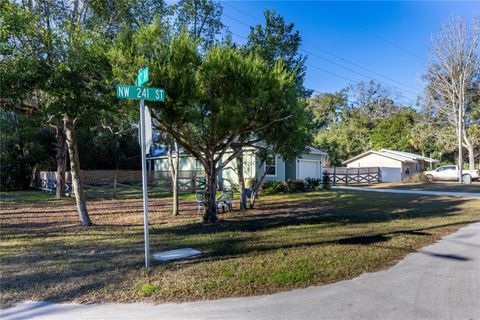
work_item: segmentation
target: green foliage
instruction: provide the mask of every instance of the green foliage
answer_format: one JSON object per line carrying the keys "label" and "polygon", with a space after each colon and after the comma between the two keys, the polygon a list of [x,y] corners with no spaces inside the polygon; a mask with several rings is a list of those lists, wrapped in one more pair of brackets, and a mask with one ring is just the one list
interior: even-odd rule
{"label": "green foliage", "polygon": [[145,297],[151,296],[153,294],[159,289],[156,285],[152,284],[144,284],[139,288],[138,293],[139,291],[140,296]]}
{"label": "green foliage", "polygon": [[330,93],[318,94],[307,100],[309,108],[312,113],[315,124],[315,128],[319,130],[327,128],[332,124],[340,120],[341,116],[344,111],[348,109],[348,99],[347,92],[345,89],[334,93]]}
{"label": "green foliage", "polygon": [[405,179],[404,182],[417,183],[426,183],[430,182],[429,180],[424,173],[417,173],[415,174],[410,176]]}
{"label": "green foliage", "polygon": [[139,161],[140,151],[137,133],[135,129],[119,134],[97,126],[90,127],[80,126],[77,131],[78,148],[83,170],[118,169],[136,169],[140,170],[141,162]]}
{"label": "green foliage", "polygon": [[302,283],[308,280],[313,278],[316,274],[316,270],[311,264],[312,262],[305,261],[299,260],[301,261],[296,262],[293,268],[290,266],[287,268],[277,270],[270,275],[269,280],[274,283],[280,285],[293,285]]}
{"label": "green foliage", "polygon": [[73,118],[78,118],[83,116],[94,117],[97,110],[108,107],[112,104],[107,98],[113,95],[112,91],[107,80],[110,74],[110,68],[105,55],[108,40],[94,28],[88,28],[83,24],[73,21],[73,16],[67,19],[59,12],[53,11],[45,18],[47,6],[34,6],[34,9],[16,3],[2,2],[2,52],[6,66],[0,69],[0,75],[2,79],[1,91],[8,93],[5,98],[7,108],[17,108],[27,109],[31,112],[42,114],[46,117],[61,119],[63,113],[67,113]]}
{"label": "green foliage", "polygon": [[32,174],[35,169],[51,169],[55,166],[50,155],[54,154],[53,145],[55,141],[51,133],[48,129],[42,128],[35,118],[28,116],[19,115],[9,112],[0,111],[0,190],[20,190],[28,188],[32,179]]}
{"label": "green foliage", "polygon": [[262,189],[263,192],[267,194],[275,194],[282,193],[286,192],[286,184],[282,182],[278,181],[270,180],[263,184]]}
{"label": "green foliage", "polygon": [[229,189],[235,193],[241,192],[240,191],[240,184],[236,184],[232,183],[232,185],[231,183]]}
{"label": "green foliage", "polygon": [[307,189],[310,191],[314,191],[318,189],[319,188],[321,183],[321,179],[313,178],[306,178],[305,181],[307,185]]}
{"label": "green foliage", "polygon": [[[417,153],[435,158],[452,161],[455,148],[454,132],[450,126],[435,124],[435,119],[426,111],[418,112],[408,107],[396,105],[387,91],[375,82],[357,84],[334,94],[320,94],[309,99],[308,103],[316,124],[315,146],[327,152],[328,154],[327,166],[337,166],[347,159],[372,149],[378,150],[384,148]],[[472,122],[470,131],[475,132],[475,126]]]}
{"label": "green foliage", "polygon": [[[199,51],[196,41],[186,33],[165,42],[165,29],[159,24],[142,28],[138,32],[125,34],[117,39],[118,45],[110,54],[116,78],[125,81],[135,75],[133,67],[130,73],[125,73],[129,66],[151,65],[151,86],[166,88],[166,102],[153,104],[152,116],[158,129],[169,133],[191,154],[198,158],[207,175],[214,176],[220,164],[218,154],[224,154],[232,143],[250,145],[255,142],[261,141],[269,146],[274,146],[276,153],[289,160],[304,150],[306,143],[310,138],[310,125],[305,101],[299,97],[295,87],[295,77],[281,60],[270,66],[253,52],[248,54],[236,48],[226,45],[216,45],[210,48],[203,54]],[[139,45],[146,42],[148,46]],[[222,165],[228,162],[222,160]]]}
{"label": "green foliage", "polygon": [[286,183],[286,192],[289,193],[294,193],[303,192],[307,191],[307,186],[304,180],[300,180],[288,179]]}
{"label": "green foliage", "polygon": [[263,184],[262,191],[268,194],[289,193],[296,193],[309,191],[314,190],[314,186],[320,185],[318,179],[311,179],[310,182],[311,184],[303,180],[298,180],[290,179],[285,182],[273,181],[269,181]]}
{"label": "green foliage", "polygon": [[326,189],[327,190],[331,189],[331,180],[330,176],[328,172],[324,171],[322,175],[322,189]]}
{"label": "green foliage", "polygon": [[409,142],[413,149],[419,151],[423,155],[431,155],[435,150],[438,143],[438,128],[427,121],[427,119],[421,119],[415,123],[411,129],[410,133]]}
{"label": "green foliage", "polygon": [[257,25],[251,28],[247,43],[245,49],[249,52],[254,52],[270,66],[274,66],[279,60],[283,60],[288,70],[295,75],[295,85],[297,92],[304,96],[308,96],[312,93],[303,87],[306,69],[306,57],[298,53],[301,43],[301,37],[299,31],[294,29],[294,23],[286,23],[284,18],[273,11],[267,9],[264,11],[265,25]]}
{"label": "green foliage", "polygon": [[315,143],[318,148],[327,152],[329,156],[331,166],[335,166],[339,165],[344,161],[355,155],[365,152],[373,147],[371,140],[371,130],[370,125],[364,116],[360,115],[358,112],[352,111],[349,116],[338,122],[332,123],[329,128],[319,132],[315,138]]}
{"label": "green foliage", "polygon": [[412,128],[415,122],[416,112],[412,109],[401,109],[390,117],[382,120],[377,120],[375,126],[371,132],[371,140],[376,150],[384,148],[403,151],[415,151],[410,142]]}
{"label": "green foliage", "polygon": [[305,180],[298,180],[290,179],[286,182],[282,182],[271,180],[264,183],[262,187],[262,191],[267,194],[290,193],[297,193],[302,192],[313,191],[318,189],[320,185],[320,179],[308,178]]}
{"label": "green foliage", "polygon": [[211,46],[215,43],[215,38],[225,27],[221,21],[222,9],[221,4],[210,0],[181,0],[171,6],[173,10],[176,14],[176,19],[173,26],[178,30],[188,30],[193,38],[205,49]]}

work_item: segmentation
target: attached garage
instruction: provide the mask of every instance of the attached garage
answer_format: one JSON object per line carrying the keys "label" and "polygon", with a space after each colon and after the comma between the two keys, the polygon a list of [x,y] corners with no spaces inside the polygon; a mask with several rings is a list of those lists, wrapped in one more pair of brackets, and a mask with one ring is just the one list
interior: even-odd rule
{"label": "attached garage", "polygon": [[320,179],[321,175],[321,167],[320,160],[314,160],[298,159],[297,166],[297,179],[301,179],[303,180],[307,178],[313,178]]}
{"label": "attached garage", "polygon": [[310,147],[309,147],[306,153],[303,154],[292,161],[286,162],[285,167],[285,180],[297,180],[295,179],[302,180],[309,178],[322,179],[323,167],[327,154],[323,151]]}

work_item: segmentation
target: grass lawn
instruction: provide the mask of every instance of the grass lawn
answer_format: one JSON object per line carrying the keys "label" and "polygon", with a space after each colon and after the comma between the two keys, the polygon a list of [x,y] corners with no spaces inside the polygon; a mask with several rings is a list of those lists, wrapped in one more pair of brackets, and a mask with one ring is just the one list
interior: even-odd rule
{"label": "grass lawn", "polygon": [[151,273],[146,275],[143,268],[143,228],[141,200],[135,199],[89,201],[88,207],[95,226],[89,228],[79,227],[77,214],[72,199],[60,200],[9,201],[1,202],[1,232],[0,268],[1,303],[8,304],[22,299],[83,302],[132,301],[182,301],[270,293],[294,288],[331,283],[389,267],[411,252],[437,240],[444,235],[479,219],[480,200],[472,198],[454,198],[396,194],[361,193],[344,191],[325,191],[312,193],[261,197],[256,210],[221,215],[221,221],[214,225],[202,225],[196,211],[196,204],[188,199],[181,202],[182,216],[175,218],[168,215],[169,205],[163,200],[155,199],[150,202],[151,216],[151,249],[156,251],[186,247],[201,249],[207,256],[193,260],[153,266]]}
{"label": "grass lawn", "polygon": [[[113,185],[104,185],[98,186],[84,185],[85,196],[87,200],[106,199],[113,199]],[[116,199],[138,199],[143,197],[142,185],[140,184],[126,185],[122,184],[118,184],[116,194]],[[161,186],[157,185],[150,185],[148,188],[148,194],[150,198],[161,198],[170,197],[171,193]],[[192,192],[179,192],[179,199],[190,200],[195,200],[195,194]]]}
{"label": "grass lawn", "polygon": [[463,184],[458,184],[457,182],[449,181],[437,181],[430,183],[383,183],[368,185],[362,185],[362,187],[380,188],[389,189],[397,189],[420,190],[434,191],[455,192],[465,192],[480,193],[480,181],[476,181],[469,185]]}
{"label": "grass lawn", "polygon": [[30,190],[28,191],[20,191],[22,192],[14,191],[10,191],[0,192],[0,201],[26,201],[47,200],[53,200],[55,196],[55,194],[54,193],[39,191],[41,190]]}

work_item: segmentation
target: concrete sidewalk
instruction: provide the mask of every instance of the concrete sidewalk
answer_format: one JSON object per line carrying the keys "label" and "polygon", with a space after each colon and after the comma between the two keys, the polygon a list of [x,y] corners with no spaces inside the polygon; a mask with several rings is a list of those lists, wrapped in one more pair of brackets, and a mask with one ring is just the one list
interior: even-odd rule
{"label": "concrete sidewalk", "polygon": [[373,188],[359,187],[337,186],[333,186],[332,189],[362,191],[371,192],[389,193],[406,194],[430,195],[438,196],[442,196],[465,197],[480,197],[480,193],[464,192],[454,192],[434,191],[418,190],[396,189],[387,189]]}
{"label": "concrete sidewalk", "polygon": [[354,279],[324,286],[302,289],[265,296],[226,299],[178,304],[96,304],[88,305],[47,303],[43,302],[25,302],[0,311],[0,318],[7,320],[22,319],[83,319],[263,319],[408,319],[480,319],[480,221],[460,230],[436,243],[408,256],[395,266],[387,270],[363,275]]}

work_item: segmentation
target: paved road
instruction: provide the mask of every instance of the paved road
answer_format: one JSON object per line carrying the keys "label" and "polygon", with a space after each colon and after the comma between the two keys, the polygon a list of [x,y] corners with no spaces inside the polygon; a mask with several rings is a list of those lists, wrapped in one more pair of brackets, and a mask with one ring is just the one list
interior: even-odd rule
{"label": "paved road", "polygon": [[358,187],[338,186],[334,186],[331,188],[338,189],[348,190],[363,191],[371,192],[392,193],[408,194],[429,195],[445,196],[462,197],[480,197],[480,193],[466,192],[456,192],[434,191],[418,190],[396,189],[384,189],[376,188]]}
{"label": "paved road", "polygon": [[70,319],[263,319],[306,319],[433,319],[437,320],[448,319],[480,319],[480,221],[446,237],[436,244],[424,248],[420,251],[409,255],[397,265],[388,270],[375,273],[365,274],[357,278],[330,285],[297,290],[266,296],[226,299],[194,303],[154,305],[144,304],[113,304],[95,305],[55,304],[32,302],[26,302],[0,312],[0,319]]}

